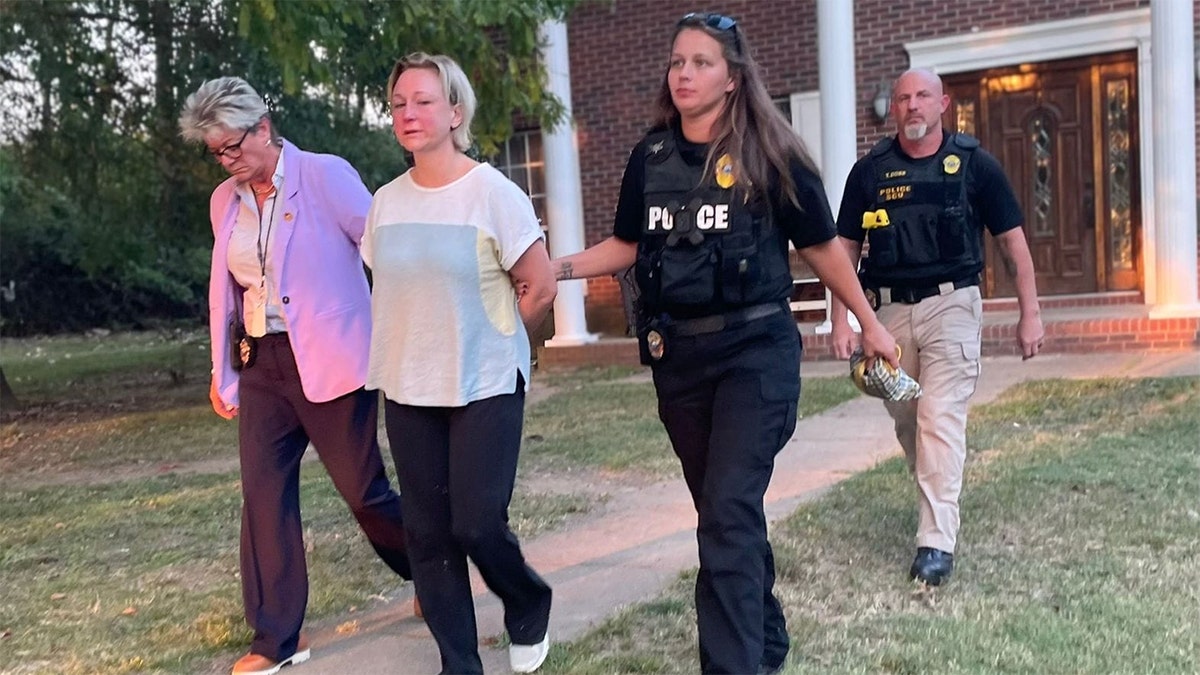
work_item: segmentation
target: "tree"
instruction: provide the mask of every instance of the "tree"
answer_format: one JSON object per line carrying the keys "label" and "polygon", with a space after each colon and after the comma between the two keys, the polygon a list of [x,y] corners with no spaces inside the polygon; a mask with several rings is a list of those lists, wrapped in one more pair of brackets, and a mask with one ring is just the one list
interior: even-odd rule
{"label": "tree", "polygon": [[[227,74],[241,75],[273,100],[279,128],[302,148],[340,153],[359,168],[371,189],[396,175],[403,164],[402,152],[384,125],[386,75],[399,55],[418,50],[454,55],[471,78],[481,102],[474,127],[482,153],[489,156],[511,132],[514,113],[549,125],[561,117],[561,103],[545,93],[537,56],[537,26],[546,19],[561,18],[579,0],[218,0],[0,0],[0,89],[7,104],[0,113],[0,191],[4,190],[0,214],[6,244],[0,251],[0,286],[15,280],[18,302],[6,305],[0,331],[16,334],[118,324],[141,325],[154,319],[202,316],[211,236],[207,220],[207,196],[223,172],[179,141],[175,124],[183,99],[206,79]],[[71,282],[46,284],[47,273]]]}

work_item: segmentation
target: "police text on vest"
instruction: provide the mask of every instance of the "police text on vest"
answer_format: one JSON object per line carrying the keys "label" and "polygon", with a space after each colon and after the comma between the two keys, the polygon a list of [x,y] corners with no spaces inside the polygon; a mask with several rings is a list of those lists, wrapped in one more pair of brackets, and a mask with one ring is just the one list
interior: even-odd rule
{"label": "police text on vest", "polygon": [[[696,228],[703,231],[725,231],[729,229],[728,204],[700,205],[696,213]],[[673,227],[673,217],[669,210],[663,207],[651,206],[648,208],[647,231],[670,231]]]}

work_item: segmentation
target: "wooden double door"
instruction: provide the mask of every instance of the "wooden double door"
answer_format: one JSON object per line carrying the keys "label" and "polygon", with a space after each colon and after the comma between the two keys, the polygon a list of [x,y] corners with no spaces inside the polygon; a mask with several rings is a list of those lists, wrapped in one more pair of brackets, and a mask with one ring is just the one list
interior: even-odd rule
{"label": "wooden double door", "polygon": [[[1137,289],[1140,285],[1140,239],[1136,75],[1135,53],[1131,52],[1033,64],[945,76],[944,83],[951,102],[943,121],[945,127],[974,135],[1000,161],[1014,189],[1024,215],[1024,228],[1034,262],[1040,295],[1054,295]],[[1014,297],[1016,284],[1001,263],[993,241],[987,237],[984,297]]]}

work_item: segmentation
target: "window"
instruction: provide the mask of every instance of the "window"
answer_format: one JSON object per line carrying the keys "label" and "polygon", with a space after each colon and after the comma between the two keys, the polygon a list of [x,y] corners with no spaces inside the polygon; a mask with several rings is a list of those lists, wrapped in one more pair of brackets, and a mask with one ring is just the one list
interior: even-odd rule
{"label": "window", "polygon": [[[789,121],[792,127],[801,138],[815,163],[820,167],[820,104],[818,92],[803,92],[775,99],[774,103]],[[789,241],[789,262],[793,278],[793,293],[791,299],[791,309],[802,320],[817,320],[825,318],[826,304],[826,291],[813,272],[795,251]]]}
{"label": "window", "polygon": [[821,137],[820,96],[818,91],[811,91],[793,94],[788,97],[789,116],[793,129],[799,134],[816,165],[821,167]]}
{"label": "window", "polygon": [[540,224],[544,232],[549,230],[546,215],[545,170],[541,131],[534,129],[515,133],[503,143],[498,154],[490,161],[493,165],[529,195]]}

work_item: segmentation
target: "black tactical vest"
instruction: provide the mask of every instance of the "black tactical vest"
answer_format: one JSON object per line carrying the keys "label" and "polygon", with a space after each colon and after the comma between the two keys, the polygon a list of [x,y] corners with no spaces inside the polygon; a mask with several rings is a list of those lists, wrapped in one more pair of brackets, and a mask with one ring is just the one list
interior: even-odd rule
{"label": "black tactical vest", "polygon": [[643,232],[637,248],[636,274],[643,314],[666,313],[680,319],[725,312],[746,306],[789,299],[792,286],[785,239],[771,218],[771,210],[762,199],[747,203],[746,192],[738,186],[720,187],[715,175],[703,176],[703,166],[689,166],[676,146],[674,132],[669,129],[648,135],[645,167]]}
{"label": "black tactical vest", "polygon": [[900,155],[895,140],[889,137],[879,142],[869,153],[874,189],[874,202],[864,220],[869,248],[863,266],[868,279],[881,286],[924,286],[962,279],[982,271],[981,230],[975,223],[967,197],[966,180],[970,160],[979,143],[974,137],[955,133],[931,160],[911,160]]}

